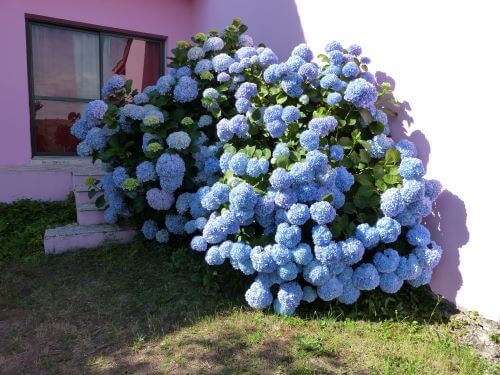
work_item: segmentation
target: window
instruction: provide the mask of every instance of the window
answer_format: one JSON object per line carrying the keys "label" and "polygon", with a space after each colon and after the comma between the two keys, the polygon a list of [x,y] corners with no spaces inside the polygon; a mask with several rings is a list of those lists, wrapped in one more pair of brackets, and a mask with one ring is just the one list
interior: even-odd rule
{"label": "window", "polygon": [[105,81],[113,74],[121,74],[133,80],[133,87],[139,90],[154,84],[163,73],[163,40],[107,32],[98,30],[63,26],[34,21],[27,21],[30,88],[30,105],[33,155],[55,155],[74,154],[78,140],[70,134],[70,129],[75,120],[81,116],[87,102],[100,98],[100,89]]}

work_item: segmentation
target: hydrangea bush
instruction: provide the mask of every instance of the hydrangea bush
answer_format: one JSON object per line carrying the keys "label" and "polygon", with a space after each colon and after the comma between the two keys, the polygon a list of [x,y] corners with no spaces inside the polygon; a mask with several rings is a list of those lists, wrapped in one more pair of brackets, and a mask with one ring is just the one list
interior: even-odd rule
{"label": "hydrangea bush", "polygon": [[101,181],[107,206],[105,218],[113,223],[121,216],[139,219],[145,238],[167,242],[171,236],[187,234],[193,251],[204,252],[206,263],[216,266],[226,262],[255,280],[245,294],[246,302],[256,309],[272,305],[278,314],[292,315],[301,302],[337,300],[346,304],[353,304],[362,292],[379,288],[386,293],[396,293],[405,282],[415,287],[429,283],[433,269],[441,258],[442,250],[431,238],[421,220],[430,213],[441,188],[439,181],[424,179],[424,167],[414,144],[406,140],[395,142],[390,136],[387,117],[391,91],[386,83],[379,84],[368,70],[369,60],[358,45],[344,47],[337,41],[329,42],[315,61],[311,50],[304,44],[297,46],[286,61],[281,62],[271,49],[262,45],[255,47],[251,38],[245,34],[246,27],[236,20],[223,33],[197,34],[190,43],[180,42],[175,50],[169,74],[141,93],[130,91],[130,83],[114,76],[102,90],[107,101],[90,102],[85,118],[74,125],[73,133],[83,141],[78,147],[79,153],[103,160],[110,171]]}

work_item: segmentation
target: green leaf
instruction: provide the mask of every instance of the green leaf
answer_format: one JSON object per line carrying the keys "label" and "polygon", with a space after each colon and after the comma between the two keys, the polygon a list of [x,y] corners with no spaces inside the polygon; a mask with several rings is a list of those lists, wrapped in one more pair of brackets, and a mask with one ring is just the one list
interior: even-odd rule
{"label": "green leaf", "polygon": [[378,135],[383,133],[385,128],[384,124],[383,124],[379,122],[373,122],[369,124],[369,128],[370,130],[374,135]]}
{"label": "green leaf", "polygon": [[399,152],[395,149],[388,149],[385,155],[385,164],[397,164],[400,160],[400,156]]}
{"label": "green leaf", "polygon": [[271,158],[272,154],[271,150],[267,148],[263,150],[263,157],[269,160]]}
{"label": "green leaf", "polygon": [[370,124],[372,121],[372,116],[369,111],[363,108],[359,112],[361,116],[366,124]]}
{"label": "green leaf", "polygon": [[365,163],[369,163],[371,159],[371,158],[368,152],[364,149],[360,149],[359,153],[360,157],[360,160]]}
{"label": "green leaf", "polygon": [[106,204],[106,202],[103,194],[96,199],[95,204],[96,207],[101,208],[105,206]]}
{"label": "green leaf", "polygon": [[349,148],[348,149],[352,148],[353,144],[353,142],[351,138],[347,137],[342,137],[338,140],[338,144],[345,148]]}
{"label": "green leaf", "polygon": [[371,175],[368,173],[364,173],[359,175],[357,175],[356,178],[357,182],[364,186],[373,187],[373,183]]}

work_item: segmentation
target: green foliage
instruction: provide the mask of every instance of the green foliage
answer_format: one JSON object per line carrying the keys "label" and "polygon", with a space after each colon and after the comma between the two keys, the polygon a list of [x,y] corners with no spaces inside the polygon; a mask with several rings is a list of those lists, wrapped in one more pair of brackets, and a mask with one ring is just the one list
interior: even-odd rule
{"label": "green foliage", "polygon": [[75,204],[73,196],[71,194],[65,201],[57,202],[44,202],[28,200],[20,200],[10,204],[0,203],[0,266],[15,260],[20,261],[32,261],[40,258],[43,254],[43,236],[46,228],[75,221]]}

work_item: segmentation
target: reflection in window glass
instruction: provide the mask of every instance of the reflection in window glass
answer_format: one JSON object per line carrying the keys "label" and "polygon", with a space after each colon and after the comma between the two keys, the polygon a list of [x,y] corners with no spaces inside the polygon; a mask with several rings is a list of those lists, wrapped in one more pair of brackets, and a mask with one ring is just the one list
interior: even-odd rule
{"label": "reflection in window glass", "polygon": [[84,110],[85,106],[88,101],[100,98],[100,89],[105,81],[113,74],[119,74],[133,80],[133,87],[141,91],[147,86],[155,84],[162,71],[162,42],[158,40],[145,40],[126,35],[113,35],[103,32],[28,21],[31,63],[30,68],[31,86],[30,99],[34,145],[34,154],[75,154],[78,140],[70,134],[71,126]]}
{"label": "reflection in window glass", "polygon": [[99,37],[97,33],[83,32],[32,24],[31,30],[34,94],[38,96],[50,96],[89,99],[99,98],[99,88],[100,84],[99,73]]}
{"label": "reflection in window glass", "polygon": [[133,80],[133,88],[141,91],[147,86],[155,84],[160,74],[160,43],[130,38],[111,36],[103,36],[103,66],[104,82],[113,74],[119,74],[124,75],[129,79]]}
{"label": "reflection in window glass", "polygon": [[36,133],[36,147],[38,152],[65,153],[75,152],[77,145],[79,141],[71,135],[70,128],[75,121],[85,110],[86,103],[73,102],[36,100],[34,104]]}

